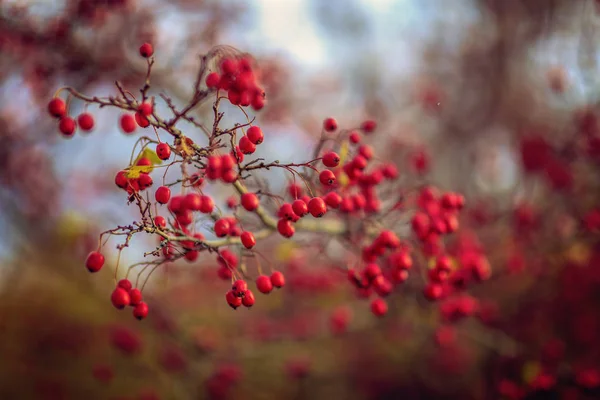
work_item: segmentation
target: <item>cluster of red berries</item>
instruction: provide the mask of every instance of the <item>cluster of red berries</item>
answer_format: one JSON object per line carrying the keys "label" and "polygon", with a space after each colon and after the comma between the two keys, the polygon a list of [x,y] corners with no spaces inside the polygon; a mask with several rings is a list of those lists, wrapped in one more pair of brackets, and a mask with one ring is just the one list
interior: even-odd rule
{"label": "cluster of red berries", "polygon": [[[115,184],[120,188],[126,191],[130,195],[137,192],[146,190],[153,185],[153,180],[149,173],[141,171],[138,178],[128,178],[126,170],[121,170],[116,174],[115,179]],[[150,159],[143,157],[136,162],[136,166],[141,167],[147,166],[150,167],[153,165]]]}
{"label": "cluster of red berries", "polygon": [[[47,109],[50,115],[59,120],[58,128],[62,135],[66,137],[72,137],[75,133],[78,127],[84,132],[88,133],[92,131],[95,125],[95,121],[93,115],[88,112],[81,113],[76,119],[67,115],[67,105],[64,100],[58,97],[54,97],[47,105]],[[131,134],[135,131],[137,126],[144,128],[150,125],[148,118],[153,113],[153,105],[147,101],[139,105],[137,110],[134,115],[128,114],[121,115],[120,120],[120,126],[123,132],[127,134]],[[152,45],[148,43],[144,43],[140,48],[140,55],[146,58],[151,57],[153,53]]]}
{"label": "cluster of red berries", "polygon": [[243,153],[239,152],[234,155],[233,152],[231,154],[217,155],[212,155],[207,158],[207,166],[205,170],[205,177],[210,180],[213,181],[220,179],[225,183],[233,183],[238,179],[238,175],[233,168],[237,165],[236,158],[238,162],[243,161]]}
{"label": "cluster of red berries", "polygon": [[[319,175],[319,181],[325,188],[334,189],[339,188],[338,180],[343,173],[347,183],[339,192],[331,190],[323,198],[329,207],[337,209],[346,214],[359,212],[374,213],[381,210],[381,202],[376,192],[376,187],[386,181],[394,181],[399,175],[396,165],[389,163],[385,163],[371,168],[369,164],[373,159],[374,153],[373,147],[365,144],[360,145],[361,137],[357,130],[349,131],[348,138],[349,143],[357,146],[352,157],[347,160],[344,164],[340,165],[341,160],[338,154],[332,151],[325,153],[322,158],[323,165],[333,170],[323,170]],[[373,133],[376,128],[376,121],[368,120],[362,123],[360,129],[367,134]],[[337,121],[331,117],[324,121],[324,129],[330,132],[337,129]]]}
{"label": "cluster of red berries", "polygon": [[433,187],[425,186],[420,191],[417,200],[417,205],[419,210],[412,218],[411,223],[413,231],[420,242],[423,250],[426,255],[433,256],[438,255],[442,250],[442,235],[450,234],[456,232],[459,226],[458,213],[464,206],[464,197],[459,194],[449,192],[439,196]]}
{"label": "cluster of red berries", "polygon": [[463,294],[450,298],[440,304],[440,313],[443,319],[448,322],[455,322],[467,317],[475,315],[478,311],[480,306],[478,300],[471,296],[463,293]]}
{"label": "cluster of red berries", "polygon": [[227,57],[222,59],[219,66],[219,72],[212,72],[206,76],[205,82],[208,88],[222,90],[227,92],[227,96],[231,104],[245,107],[250,106],[255,110],[259,110],[263,108],[265,103],[265,95],[263,89],[258,85],[256,75],[253,69],[253,60],[247,56],[241,57]]}
{"label": "cluster of red berries", "polygon": [[54,97],[48,104],[47,108],[50,115],[59,120],[58,128],[62,135],[66,137],[73,137],[78,126],[83,132],[89,133],[93,130],[95,122],[92,114],[85,112],[81,113],[77,118],[77,120],[67,115],[67,106],[64,100],[58,97]]}
{"label": "cluster of red berries", "polygon": [[[133,288],[131,282],[126,279],[122,279],[118,283],[111,296],[111,301],[114,307],[121,310],[127,306],[133,306],[133,316],[140,320],[145,318],[148,313],[148,307],[146,303],[142,301],[142,295],[140,290],[136,288]],[[90,272],[95,273],[101,270],[105,262],[105,256],[98,251],[93,251],[88,254],[85,264],[86,267]]]}
{"label": "cluster of red berries", "polygon": [[[403,244],[394,232],[387,230],[383,230],[375,239],[371,244],[363,249],[363,258],[367,263],[362,270],[358,271],[352,268],[348,270],[348,277],[350,281],[357,289],[361,297],[368,298],[373,291],[379,296],[371,302],[371,311],[377,316],[382,316],[386,314],[388,310],[388,306],[384,299],[392,292],[395,286],[404,283],[408,277],[408,270],[412,267],[413,263],[409,247]],[[385,263],[383,263],[384,269],[377,262],[378,258],[383,257],[388,253]]]}
{"label": "cluster of red berries", "polygon": [[119,121],[119,125],[123,133],[128,135],[133,134],[136,130],[138,126],[142,128],[146,128],[150,126],[150,122],[148,118],[152,115],[153,111],[153,106],[151,102],[141,102],[137,107],[137,111],[133,115],[128,113],[124,113],[120,115]]}
{"label": "cluster of red berries", "polygon": [[253,154],[256,150],[256,146],[261,144],[264,139],[264,135],[260,127],[256,126],[250,126],[247,131],[245,135],[240,138],[239,143],[239,147],[240,151],[244,154]]}
{"label": "cluster of red berries", "polygon": [[[240,189],[239,205],[248,212],[257,212],[269,228],[276,229],[284,238],[291,238],[301,224],[295,224],[309,214],[315,218],[322,218],[331,209],[343,214],[367,218],[383,210],[379,188],[385,183],[394,181],[400,176],[395,164],[375,162],[373,147],[362,143],[362,134],[371,135],[377,130],[377,123],[373,120],[365,120],[355,130],[339,130],[338,123],[333,117],[323,121],[324,132],[337,132],[336,148],[324,148],[318,159],[302,164],[318,173],[317,185],[305,194],[305,189],[294,182],[288,189],[289,198],[276,210],[277,224],[270,223],[265,219],[258,194]],[[259,126],[250,125],[226,154],[209,153],[202,169],[178,181],[187,192],[172,196],[170,183],[157,188],[153,196],[158,205],[165,205],[172,218],[171,229],[167,228],[167,219],[159,214],[153,218],[152,232],[158,233],[159,245],[156,255],[161,251],[165,261],[175,260],[180,255],[193,263],[208,246],[202,233],[194,231],[198,212],[214,219],[213,230],[216,237],[227,243],[226,237],[235,237],[247,251],[257,245],[254,233],[243,229],[237,216],[216,216],[214,200],[200,190],[205,180],[212,182],[236,183],[240,177],[236,167],[264,141],[264,134]],[[384,299],[400,284],[406,281],[413,262],[410,247],[401,241],[392,230],[380,230],[375,238],[361,247],[363,267],[360,271],[350,270],[348,276],[361,295],[367,298],[373,291],[379,296],[371,304],[372,313],[379,316],[386,314],[388,307]],[[458,211],[463,207],[464,197],[454,193],[445,193],[438,197],[434,189],[427,187],[420,190],[416,201],[419,208],[412,221],[412,228],[426,256],[437,256],[436,267],[429,271],[430,282],[425,289],[426,297],[433,300],[442,297],[440,286],[452,271],[450,258],[442,253],[442,235],[453,233],[458,229]],[[257,110],[264,106],[264,94],[257,81],[251,57],[242,56],[221,58],[218,72],[210,72],[204,79],[208,88],[226,91],[231,104],[252,107]],[[251,307],[256,301],[245,281],[237,278],[238,256],[228,248],[220,248],[217,255],[218,275],[221,279],[234,281],[231,290],[226,293],[227,303],[235,309],[241,306]],[[153,160],[146,154],[141,154],[132,166],[116,173],[115,184],[128,193],[130,203],[138,193],[152,187]],[[141,293],[122,279],[111,297],[114,306],[120,309],[130,305],[134,307],[134,315],[141,320],[147,313],[147,305],[141,301]],[[145,101],[138,104],[134,113],[120,115],[120,128],[127,134],[133,133],[137,127],[149,127],[154,108],[152,101]],[[276,271],[269,276],[260,274],[256,280],[257,291],[266,294],[285,285],[282,272]],[[162,161],[170,159],[173,148],[177,155],[184,152],[180,135],[175,135],[174,146],[158,141],[156,155]],[[90,271],[96,272],[102,268],[104,257],[98,252],[92,252],[85,264]],[[49,108],[51,115],[65,117],[65,107],[61,99],[54,99]],[[140,49],[140,54],[147,58],[153,55],[152,46],[146,43]],[[230,209],[238,208],[238,198],[230,198],[227,203]],[[471,258],[460,261],[471,266],[477,264],[471,252]],[[319,160],[324,168],[316,168],[311,164]],[[396,203],[389,211],[397,211],[400,207]],[[338,325],[343,325],[344,318],[338,317]],[[191,139],[185,138],[186,144],[193,145]],[[179,240],[167,240],[174,234]]]}
{"label": "cluster of red berries", "polygon": [[531,134],[522,139],[520,148],[523,167],[527,173],[538,174],[548,182],[553,189],[560,190],[567,190],[571,188],[574,181],[573,172],[568,161],[563,159],[553,147],[542,137],[536,134]]}
{"label": "cluster of red berries", "polygon": [[[239,279],[232,284],[232,289],[226,292],[226,300],[230,307],[236,309],[242,305],[248,308],[255,304],[255,298],[253,293],[248,288],[246,281]],[[269,294],[274,288],[282,288],[285,284],[285,277],[280,271],[274,271],[270,276],[262,275],[258,276],[255,283],[258,291],[264,294]]]}
{"label": "cluster of red berries", "polygon": [[131,282],[127,279],[122,279],[117,284],[117,286],[112,293],[111,297],[111,301],[114,307],[120,310],[124,309],[127,305],[133,307],[133,315],[136,319],[141,320],[145,318],[148,314],[148,306],[142,299],[142,294],[140,290],[136,288],[133,288]]}

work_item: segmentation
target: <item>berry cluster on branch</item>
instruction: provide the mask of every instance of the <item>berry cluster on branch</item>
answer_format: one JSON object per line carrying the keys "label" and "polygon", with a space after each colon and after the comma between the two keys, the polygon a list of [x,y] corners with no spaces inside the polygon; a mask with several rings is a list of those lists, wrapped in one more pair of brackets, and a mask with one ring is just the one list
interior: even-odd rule
{"label": "berry cluster on branch", "polygon": [[[406,281],[413,264],[426,283],[422,291],[428,300],[437,300],[465,287],[467,282],[486,279],[490,272],[485,255],[470,251],[452,258],[445,252],[445,237],[456,232],[459,225],[458,215],[464,204],[464,196],[451,192],[443,193],[428,185],[405,189],[396,164],[382,162],[364,139],[377,131],[376,121],[368,120],[352,129],[340,129],[334,117],[324,120],[320,139],[308,161],[293,164],[256,158],[248,160],[268,136],[248,113],[264,108],[266,96],[260,85],[260,71],[252,57],[229,47],[217,47],[201,57],[193,98],[179,110],[165,93],[159,96],[174,115],[169,119],[160,116],[149,93],[154,50],[147,42],[138,51],[147,61],[147,75],[138,97],[115,82],[119,95],[105,98],[86,96],[69,87],[60,89],[48,105],[48,113],[58,120],[58,130],[67,138],[78,131],[89,132],[94,129],[94,117],[88,110],[74,118],[68,114],[70,101],[83,101],[87,106],[112,107],[123,110],[118,123],[124,135],[132,135],[141,128],[154,133],[140,136],[134,146],[129,164],[115,175],[115,185],[126,193],[127,202],[139,208],[139,219],[131,225],[119,226],[100,234],[98,249],[89,254],[85,265],[90,272],[100,272],[105,262],[102,250],[109,236],[125,237],[118,246],[119,256],[136,234],[145,233],[157,238],[158,246],[144,255],[144,261],[129,266],[123,279],[118,280],[118,261],[115,273],[116,287],[110,300],[118,310],[130,305],[136,318],[143,319],[148,313],[148,306],[142,299],[142,292],[148,279],[157,268],[181,259],[194,263],[202,252],[214,253],[220,266],[218,276],[233,283],[225,295],[227,303],[233,308],[254,306],[255,298],[246,281],[254,279],[258,291],[267,294],[286,283],[283,273],[272,268],[268,258],[255,248],[258,241],[278,233],[285,240],[301,233],[331,236],[351,250],[345,262],[349,281],[360,292],[377,294],[370,307],[377,317],[386,314],[388,308],[385,298]],[[271,193],[255,174],[258,170],[268,171],[276,168],[284,169],[289,175],[290,186],[284,196]],[[207,185],[230,185],[236,194],[227,201],[228,212],[219,209],[205,190]],[[222,127],[224,113],[219,106],[226,100],[240,110],[244,121],[227,128]],[[208,101],[212,102],[213,122],[198,121],[190,115],[195,108]],[[193,139],[176,126],[181,120],[190,123],[205,137]],[[179,167],[178,180],[167,181],[167,171]],[[259,259],[266,259],[272,273],[263,274]],[[139,268],[135,282],[128,280],[134,268]],[[257,273],[251,273],[249,265],[255,266]],[[66,100],[60,97],[61,92],[67,92]],[[209,222],[212,229],[202,231]],[[148,190],[158,186],[152,195]],[[161,178],[155,173],[164,170]]]}

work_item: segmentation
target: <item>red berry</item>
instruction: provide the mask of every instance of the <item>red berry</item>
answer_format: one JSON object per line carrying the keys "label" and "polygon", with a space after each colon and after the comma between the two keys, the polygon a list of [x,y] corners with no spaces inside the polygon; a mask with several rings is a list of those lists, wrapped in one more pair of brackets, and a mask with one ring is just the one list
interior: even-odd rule
{"label": "red berry", "polygon": [[247,283],[243,280],[240,279],[235,281],[232,285],[232,290],[235,295],[239,297],[243,296],[244,292],[248,289]]}
{"label": "red berry", "polygon": [[382,272],[380,266],[374,263],[369,263],[365,268],[364,272],[364,276],[370,281],[374,280],[376,277],[380,276]]}
{"label": "red berry", "polygon": [[147,317],[148,313],[148,307],[146,303],[142,301],[138,303],[140,304],[135,305],[133,312],[133,315],[136,319],[141,320]]}
{"label": "red berry", "polygon": [[256,210],[259,206],[259,200],[257,195],[253,193],[244,193],[241,197],[241,203],[244,208],[248,211],[252,211]]}
{"label": "red berry", "polygon": [[127,134],[130,134],[134,132],[136,128],[137,124],[134,117],[130,114],[123,114],[120,118],[120,126],[123,132]]}
{"label": "red berry", "polygon": [[374,151],[372,147],[368,145],[361,145],[358,150],[360,155],[366,159],[367,160],[373,159],[372,158],[374,154]]}
{"label": "red berry", "polygon": [[287,219],[282,218],[278,221],[277,228],[278,231],[282,236],[286,238],[290,238],[294,235],[295,231],[295,229],[293,225],[292,226],[292,222]]}
{"label": "red berry", "polygon": [[74,119],[66,116],[65,116],[60,119],[59,124],[59,129],[62,134],[67,137],[71,137],[75,132],[76,128],[76,123]]}
{"label": "red berry", "polygon": [[224,58],[222,61],[220,66],[223,73],[226,74],[232,75],[238,72],[239,65],[237,60],[232,58]]}
{"label": "red berry", "polygon": [[283,287],[285,284],[285,279],[284,274],[278,271],[274,271],[271,275],[270,278],[271,282],[274,287],[279,288]]}
{"label": "red berry", "polygon": [[139,159],[136,164],[138,166],[148,166],[152,165],[152,164],[151,160],[145,157],[143,157]]}
{"label": "red berry", "polygon": [[151,177],[148,173],[141,173],[139,178],[138,179],[139,186],[140,190],[144,190],[153,185],[153,181]]}
{"label": "red berry", "polygon": [[339,207],[342,201],[342,197],[336,192],[328,192],[324,197],[325,202],[327,206],[336,209]]}
{"label": "red berry", "polygon": [[115,177],[115,183],[119,188],[123,189],[127,188],[129,180],[128,179],[126,175],[127,172],[122,170],[117,173]]}
{"label": "red berry", "polygon": [[146,116],[146,117],[151,115],[153,111],[153,106],[151,102],[142,102],[138,107],[138,111],[141,115]]}
{"label": "red berry", "polygon": [[124,288],[117,287],[113,292],[111,296],[111,301],[114,307],[118,309],[122,309],[130,303],[130,297],[127,290],[123,289]]}
{"label": "red berry", "polygon": [[330,327],[333,334],[339,335],[345,333],[347,329],[349,323],[352,317],[352,312],[350,308],[346,307],[339,307],[333,311],[330,317]]}
{"label": "red berry", "polygon": [[228,197],[226,202],[227,206],[229,209],[233,209],[237,207],[238,203],[238,201],[236,197],[235,196],[231,196],[229,197]]}
{"label": "red berry", "polygon": [[242,299],[242,303],[245,307],[249,308],[253,306],[255,303],[255,298],[253,292],[249,290],[246,290],[243,295]]}
{"label": "red berry", "polygon": [[388,306],[385,300],[381,299],[382,298],[377,298],[372,301],[371,306],[371,310],[374,315],[380,317],[384,315],[388,312]]}
{"label": "red berry", "polygon": [[133,288],[129,290],[130,301],[130,305],[132,306],[136,306],[142,302],[142,294],[140,290],[136,288]]}
{"label": "red berry", "polygon": [[365,120],[361,125],[361,129],[366,133],[371,133],[376,129],[377,125],[376,121],[372,120]]}
{"label": "red berry", "polygon": [[139,51],[140,55],[145,58],[148,58],[152,56],[154,52],[153,47],[150,43],[145,43],[140,46]]}
{"label": "red berry", "polygon": [[93,251],[88,254],[85,265],[88,270],[93,273],[98,271],[103,267],[105,260],[104,256],[99,252],[97,251]]}
{"label": "red berry", "polygon": [[338,166],[340,162],[340,158],[338,154],[334,152],[327,152],[323,157],[322,161],[325,166],[331,168],[336,167]]}
{"label": "red berry", "polygon": [[264,139],[264,136],[262,131],[260,127],[256,126],[252,126],[247,130],[246,135],[251,142],[256,145],[258,145],[262,143]]}
{"label": "red berry", "polygon": [[227,183],[231,183],[235,182],[238,178],[238,174],[232,169],[230,169],[223,172],[221,178],[223,182]]}
{"label": "red berry", "polygon": [[367,167],[368,163],[367,159],[361,155],[356,155],[353,159],[350,165],[351,168],[359,170],[363,170]]}
{"label": "red berry", "polygon": [[161,204],[165,204],[169,202],[171,195],[171,191],[168,187],[164,186],[160,186],[156,191],[155,196],[156,201]]}
{"label": "red berry", "polygon": [[336,178],[334,173],[330,170],[323,170],[319,175],[319,179],[321,183],[322,184],[326,186],[333,186],[336,182]]}
{"label": "red berry", "polygon": [[360,134],[358,132],[354,131],[350,133],[349,138],[350,143],[355,144],[359,143],[361,140]]}
{"label": "red berry", "polygon": [[450,258],[450,257],[444,255],[438,257],[436,263],[436,269],[446,272],[450,272],[452,268],[452,262]]}
{"label": "red berry", "polygon": [[88,113],[83,113],[78,116],[77,121],[78,126],[84,131],[88,132],[92,130],[94,126],[94,119],[92,114]]}
{"label": "red berry", "polygon": [[242,163],[244,159],[244,155],[241,151],[240,147],[237,144],[235,150],[232,150],[231,154],[238,163]]}
{"label": "red berry", "polygon": [[161,160],[165,160],[169,159],[171,154],[171,150],[168,144],[166,143],[159,143],[156,148],[156,152],[158,156]]}
{"label": "red berry", "polygon": [[117,287],[121,288],[127,291],[128,293],[132,288],[132,283],[127,279],[122,279],[117,283]]}
{"label": "red berry", "polygon": [[185,196],[183,206],[187,209],[194,211],[200,211],[200,209],[202,205],[202,200],[201,196],[197,193],[189,193]]}
{"label": "red berry", "polygon": [[204,195],[202,196],[201,197],[201,205],[199,211],[205,214],[207,214],[212,213],[212,212],[214,208],[214,203],[211,197],[207,196],[208,195]]}
{"label": "red berry", "polygon": [[413,217],[411,221],[412,228],[415,233],[419,238],[423,238],[429,233],[430,229],[430,219],[428,215],[422,212],[417,212]]}
{"label": "red berry", "polygon": [[288,189],[287,189],[289,194],[292,198],[297,199],[302,196],[303,192],[302,187],[299,185],[295,183],[291,183],[288,187]]}
{"label": "red berry", "polygon": [[183,226],[187,226],[191,224],[193,221],[193,214],[191,210],[187,209],[185,209],[176,216],[176,220],[179,224]]}
{"label": "red berry", "polygon": [[227,96],[229,100],[232,105],[240,105],[241,103],[241,93],[233,89],[230,89]]}
{"label": "red berry", "polygon": [[327,207],[325,202],[322,198],[318,197],[314,197],[309,201],[308,205],[308,209],[312,216],[316,218],[322,217],[327,211]]}
{"label": "red berry", "polygon": [[165,228],[166,226],[166,220],[164,217],[160,216],[156,216],[154,219],[154,223],[157,227],[161,228]]}
{"label": "red berry", "polygon": [[401,283],[405,282],[408,278],[408,271],[403,269],[396,269],[391,272],[392,278],[396,283]]}
{"label": "red berry", "polygon": [[388,259],[389,263],[395,268],[403,270],[410,269],[413,263],[412,259],[410,255],[407,251],[399,251],[390,255]]}
{"label": "red berry", "polygon": [[296,200],[292,203],[292,209],[293,213],[299,217],[302,217],[308,213],[308,208],[307,203],[300,199]]}
{"label": "red berry", "polygon": [[254,235],[251,233],[253,232],[245,231],[240,236],[242,244],[248,249],[252,248],[256,245],[256,241]]}
{"label": "red berry", "polygon": [[426,298],[433,301],[438,299],[441,298],[441,297],[443,293],[443,289],[441,285],[436,283],[429,283],[424,289],[424,294]]}
{"label": "red berry", "polygon": [[324,130],[328,132],[332,132],[336,130],[338,126],[337,122],[333,117],[332,119],[331,117],[324,120],[323,125]]}
{"label": "red berry", "polygon": [[287,219],[291,221],[294,221],[298,219],[298,217],[293,210],[292,204],[288,203],[284,203],[280,208],[278,213],[278,217]]}
{"label": "red berry", "polygon": [[221,78],[218,73],[214,72],[208,74],[206,78],[205,82],[208,88],[216,88],[219,84]]}
{"label": "red berry", "polygon": [[224,172],[225,171],[233,169],[236,164],[236,162],[234,158],[231,154],[225,154],[220,157],[221,159],[221,168]]}
{"label": "red berry", "polygon": [[140,112],[139,111],[134,114],[134,115],[136,123],[141,127],[144,128],[148,127],[150,124],[149,120]]}
{"label": "red berry", "polygon": [[273,285],[269,276],[264,275],[260,275],[256,280],[256,284],[257,288],[261,293],[266,294],[270,293],[273,289]]}
{"label": "red berry", "polygon": [[237,296],[236,295],[232,290],[229,290],[226,294],[226,300],[230,307],[234,309],[234,310],[241,306],[242,304],[242,298]]}
{"label": "red berry", "polygon": [[232,277],[232,273],[231,269],[226,266],[222,265],[221,265],[217,271],[217,274],[219,278],[226,281],[231,279]]}
{"label": "red berry", "polygon": [[239,145],[242,153],[245,154],[250,154],[254,153],[256,149],[256,145],[250,141],[250,140],[247,136],[243,136],[240,140]]}
{"label": "red berry", "polygon": [[48,104],[47,108],[50,115],[56,118],[61,118],[65,116],[66,114],[66,106],[65,102],[61,99],[57,97],[54,97]]}
{"label": "red berry", "polygon": [[265,99],[263,95],[257,95],[252,98],[251,103],[252,108],[257,111],[261,110],[264,107],[265,103]]}
{"label": "red berry", "polygon": [[214,225],[214,230],[217,237],[224,237],[228,235],[229,233],[230,228],[230,224],[228,220],[224,218],[220,218],[222,219],[217,220]]}
{"label": "red berry", "polygon": [[185,197],[180,195],[175,196],[171,197],[170,201],[168,205],[168,210],[173,213],[176,214],[183,212],[185,207],[184,206],[184,201]]}
{"label": "red berry", "polygon": [[382,176],[386,178],[386,179],[393,180],[397,178],[399,174],[398,170],[396,166],[392,164],[386,164],[381,168],[381,172]]}

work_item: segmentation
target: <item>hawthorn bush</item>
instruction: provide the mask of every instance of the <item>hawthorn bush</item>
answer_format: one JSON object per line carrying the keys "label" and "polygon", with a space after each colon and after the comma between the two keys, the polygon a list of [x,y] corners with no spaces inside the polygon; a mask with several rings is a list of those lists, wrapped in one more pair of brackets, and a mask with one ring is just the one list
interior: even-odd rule
{"label": "hawthorn bush", "polygon": [[[135,143],[129,165],[115,175],[115,184],[126,193],[127,202],[138,207],[141,219],[128,226],[119,226],[100,234],[98,248],[88,255],[85,265],[90,272],[99,272],[104,265],[103,244],[109,235],[125,236],[117,248],[120,254],[138,232],[156,235],[159,246],[143,255],[151,258],[129,266],[123,279],[115,272],[116,286],[111,296],[112,305],[119,310],[131,305],[136,319],[144,319],[150,310],[141,297],[146,281],[157,268],[184,258],[194,263],[202,251],[213,252],[221,266],[217,275],[233,283],[224,300],[233,308],[254,306],[256,299],[246,280],[256,281],[256,289],[265,295],[285,285],[285,275],[277,270],[263,271],[257,257],[270,258],[253,249],[259,240],[276,233],[287,240],[300,233],[327,234],[330,239],[355,250],[337,257],[351,284],[366,297],[373,291],[379,296],[371,302],[371,313],[382,317],[389,309],[384,299],[407,280],[415,257],[419,257],[419,272],[426,281],[422,292],[428,300],[437,300],[460,290],[469,284],[489,278],[490,268],[484,254],[471,249],[461,250],[452,258],[444,251],[444,237],[459,230],[458,214],[465,202],[463,195],[423,185],[413,188],[411,195],[397,194],[402,186],[397,183],[400,174],[395,164],[378,161],[372,147],[363,142],[377,131],[377,121],[367,120],[356,128],[340,129],[334,117],[324,119],[321,137],[309,160],[302,163],[290,163],[251,157],[267,137],[246,110],[260,111],[265,105],[266,94],[260,86],[260,73],[251,57],[228,47],[217,47],[201,57],[193,98],[182,109],[177,109],[166,94],[160,95],[174,115],[169,119],[162,118],[154,109],[155,97],[150,97],[153,48],[149,42],[139,47],[140,56],[149,60],[146,79],[139,98],[116,82],[119,95],[106,98],[84,95],[69,87],[60,89],[48,104],[48,114],[58,120],[58,129],[63,136],[72,137],[78,128],[83,132],[93,129],[94,116],[88,110],[76,117],[69,114],[68,103],[78,100],[104,107],[117,107],[123,110],[118,123],[124,134],[131,135],[139,128],[152,128],[156,137],[142,136]],[[255,171],[281,168],[288,172],[290,182],[286,195],[273,194],[254,176]],[[237,194],[228,199],[228,213],[216,208],[213,198],[205,194],[206,185],[230,184]],[[224,128],[221,122],[225,113],[219,110],[222,100],[238,107],[245,121]],[[199,121],[187,115],[204,101],[213,101],[213,121]],[[192,139],[176,126],[179,121],[189,121],[207,140]],[[152,195],[147,193],[154,185],[152,173],[164,167],[161,183]],[[168,169],[176,167],[182,172],[172,182],[166,179]],[[140,269],[133,286],[129,279],[130,271]],[[414,161],[416,171],[423,170],[419,159]],[[68,93],[66,101],[59,96],[63,90]],[[254,213],[260,224],[247,217]],[[410,236],[405,228],[408,221],[412,232]],[[403,228],[406,238],[398,235]],[[161,133],[169,136],[162,142]]]}

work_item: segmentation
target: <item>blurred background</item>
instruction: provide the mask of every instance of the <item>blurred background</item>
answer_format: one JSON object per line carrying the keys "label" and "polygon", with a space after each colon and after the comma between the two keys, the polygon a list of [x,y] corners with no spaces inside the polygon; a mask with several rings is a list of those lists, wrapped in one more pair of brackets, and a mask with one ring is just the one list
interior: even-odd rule
{"label": "blurred background", "polygon": [[[150,0],[0,0],[0,356],[0,399],[8,399],[396,399],[600,399],[600,246],[600,128],[598,124],[600,4],[592,0]],[[255,155],[295,163],[309,159],[325,118],[334,116],[341,127],[355,127],[367,118],[378,121],[377,132],[368,139],[378,159],[395,162],[408,192],[423,182],[464,194],[467,200],[454,246],[485,253],[492,271],[491,278],[442,303],[427,302],[419,287],[398,288],[389,298],[390,312],[379,320],[348,283],[338,254],[318,255],[310,238],[301,242],[273,240],[257,246],[271,267],[286,272],[287,287],[258,298],[254,308],[232,311],[222,297],[230,284],[218,278],[215,256],[204,256],[193,263],[179,262],[153,274],[144,293],[152,312],[141,322],[110,305],[117,251],[105,250],[108,266],[93,276],[84,267],[86,255],[97,247],[99,232],[135,221],[137,213],[114,183],[114,174],[127,166],[135,138],[123,135],[117,126],[119,111],[87,106],[96,118],[95,131],[64,140],[45,108],[57,89],[67,85],[89,96],[116,95],[115,80],[136,94],[145,81],[146,63],[137,50],[143,42],[151,42],[155,50],[151,94],[167,93],[179,107],[191,98],[200,56],[217,45],[227,44],[254,55],[260,67],[268,104],[256,116],[267,138]],[[156,244],[136,238],[121,256],[120,264],[133,264]],[[271,192],[284,192],[289,181],[283,172],[268,171]],[[223,184],[205,189],[222,209],[231,193]],[[212,121],[210,104],[195,111],[195,119]],[[194,140],[202,138],[196,127],[183,123],[180,128]],[[231,125],[241,117],[231,107],[223,123]],[[157,99],[156,113],[169,116],[168,105]],[[71,112],[77,116],[86,106],[73,101]],[[114,249],[118,242],[112,238],[105,249]]]}

